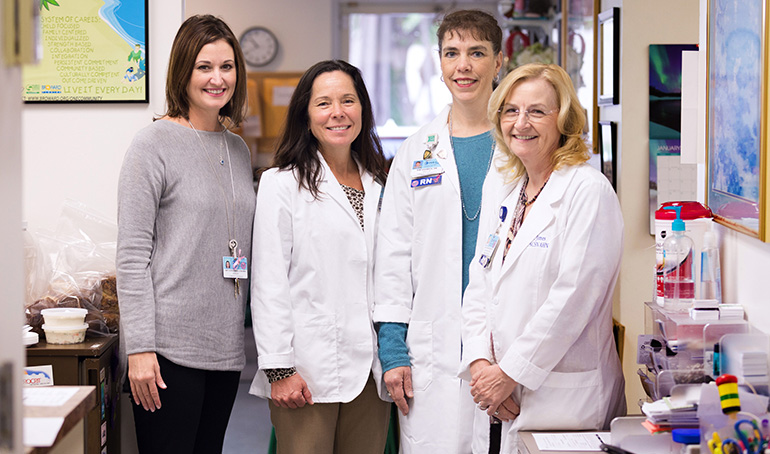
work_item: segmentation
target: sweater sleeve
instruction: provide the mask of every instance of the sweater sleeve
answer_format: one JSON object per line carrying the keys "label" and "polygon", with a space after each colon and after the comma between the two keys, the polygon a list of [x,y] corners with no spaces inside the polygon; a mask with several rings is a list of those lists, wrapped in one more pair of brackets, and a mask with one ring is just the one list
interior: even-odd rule
{"label": "sweater sleeve", "polygon": [[164,183],[164,173],[162,161],[150,138],[140,133],[131,144],[125,156],[118,183],[118,231],[116,261],[118,294],[121,317],[121,335],[125,340],[127,354],[155,351],[155,303],[150,265],[153,256],[155,223]]}
{"label": "sweater sleeve", "polygon": [[383,372],[402,366],[411,366],[411,364],[406,343],[406,337],[408,326],[406,323],[387,322],[378,324],[378,344],[379,342],[378,354],[382,367]]}

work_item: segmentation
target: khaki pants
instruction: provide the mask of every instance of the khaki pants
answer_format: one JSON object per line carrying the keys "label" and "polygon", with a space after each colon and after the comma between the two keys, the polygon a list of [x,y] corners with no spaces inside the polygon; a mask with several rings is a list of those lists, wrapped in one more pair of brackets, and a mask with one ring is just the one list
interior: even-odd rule
{"label": "khaki pants", "polygon": [[271,420],[275,428],[278,454],[383,454],[386,442],[391,404],[380,400],[371,374],[362,393],[349,403],[317,403],[292,410],[276,406],[269,400]]}

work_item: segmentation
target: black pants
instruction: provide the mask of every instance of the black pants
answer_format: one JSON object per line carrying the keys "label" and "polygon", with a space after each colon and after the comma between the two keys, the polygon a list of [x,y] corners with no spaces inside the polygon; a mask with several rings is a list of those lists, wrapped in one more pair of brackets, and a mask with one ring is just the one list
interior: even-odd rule
{"label": "black pants", "polygon": [[502,424],[498,423],[494,424],[490,424],[490,441],[489,454],[500,454],[501,446],[501,434]]}
{"label": "black pants", "polygon": [[240,373],[236,371],[209,371],[190,368],[178,365],[159,355],[158,359],[161,375],[168,389],[158,389],[162,407],[154,412],[146,411],[132,400],[139,452],[143,454],[216,454],[221,453],[226,430],[237,392]]}

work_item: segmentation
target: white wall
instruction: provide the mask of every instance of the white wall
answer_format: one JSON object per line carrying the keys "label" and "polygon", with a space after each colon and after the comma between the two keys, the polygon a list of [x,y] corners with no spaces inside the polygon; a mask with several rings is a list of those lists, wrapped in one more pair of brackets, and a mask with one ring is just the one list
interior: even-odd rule
{"label": "white wall", "polygon": [[[18,454],[22,452],[21,405],[22,370],[24,363],[20,329],[23,324],[23,272],[21,202],[22,186],[21,182],[22,154],[20,127],[21,102],[20,89],[7,91],[10,95],[0,97],[0,136],[3,142],[0,151],[0,220],[0,287],[2,294],[0,301],[0,366],[10,362],[13,366],[12,388],[13,392],[12,402],[0,401],[0,408],[13,408],[13,451],[8,451],[0,448],[0,452]],[[5,66],[2,47],[0,50],[0,87],[21,87],[20,68],[10,68]],[[0,23],[3,23],[4,8],[0,8]]]}
{"label": "white wall", "polygon": [[619,125],[619,186],[618,193],[622,208],[625,224],[624,252],[619,283],[619,315],[616,307],[616,316],[626,328],[624,355],[624,372],[626,379],[626,393],[629,413],[639,414],[638,400],[645,396],[636,373],[636,339],[644,330],[644,302],[652,299],[655,257],[654,250],[654,239],[649,233],[648,149],[649,143],[649,91],[648,48],[650,44],[681,44],[697,43],[699,38],[699,0],[649,0],[644,2],[615,0],[611,1],[603,0],[600,12],[615,6],[621,7],[621,68],[620,105],[601,108],[599,119],[617,121]]}
{"label": "white wall", "polygon": [[49,104],[28,104],[23,107],[24,215],[31,230],[54,227],[64,201],[68,198],[81,202],[112,219],[116,219],[117,203],[117,179],[124,154],[135,133],[150,122],[153,116],[164,111],[164,87],[168,56],[173,38],[184,17],[204,13],[214,14],[227,22],[238,37],[249,26],[261,25],[271,29],[279,39],[280,49],[276,60],[266,67],[248,69],[275,71],[302,71],[318,61],[332,57],[332,0],[302,0],[283,2],[263,0],[235,0],[217,3],[215,8],[208,0],[149,2],[150,36],[150,104]]}
{"label": "white wall", "polygon": [[163,113],[165,102],[164,87],[168,58],[173,38],[183,19],[183,0],[149,1],[149,32],[150,104],[25,104],[22,110],[22,122],[24,182],[23,214],[31,230],[54,227],[63,203],[68,198],[81,202],[112,219],[116,219],[117,203],[117,179],[124,154],[136,132],[151,122],[153,115]]}
{"label": "white wall", "polygon": [[768,290],[770,262],[770,245],[717,224],[717,233],[721,241],[720,251],[722,262],[723,290],[723,301],[730,303],[739,303],[743,305],[750,323],[756,328],[763,332],[770,334],[770,294]]}
{"label": "white wall", "polygon": [[332,58],[332,34],[333,0],[297,0],[285,1],[263,0],[231,0],[213,3],[209,0],[185,0],[185,17],[197,14],[212,14],[223,19],[238,38],[248,28],[254,26],[264,26],[274,33],[279,42],[279,52],[275,60],[265,67],[247,67],[251,71],[304,71],[318,61]]}

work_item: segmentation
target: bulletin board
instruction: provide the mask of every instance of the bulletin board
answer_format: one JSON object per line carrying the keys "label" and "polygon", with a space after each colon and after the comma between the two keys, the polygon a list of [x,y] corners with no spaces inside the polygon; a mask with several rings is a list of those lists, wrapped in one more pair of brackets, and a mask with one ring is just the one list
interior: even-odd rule
{"label": "bulletin board", "polygon": [[27,102],[149,102],[147,43],[147,0],[39,0],[33,6],[39,9],[42,54],[38,64],[24,65],[22,72],[22,100]]}

